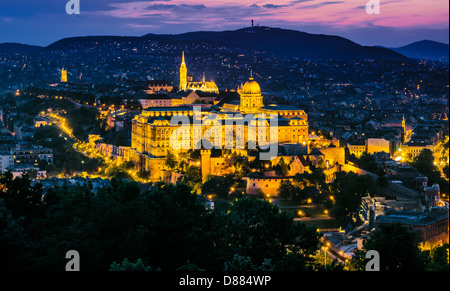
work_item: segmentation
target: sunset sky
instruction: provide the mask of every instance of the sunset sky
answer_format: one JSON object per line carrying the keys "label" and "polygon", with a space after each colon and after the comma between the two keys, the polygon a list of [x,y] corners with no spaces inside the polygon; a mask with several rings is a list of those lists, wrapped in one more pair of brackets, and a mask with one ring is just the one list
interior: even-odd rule
{"label": "sunset sky", "polygon": [[449,43],[449,0],[380,0],[380,14],[367,15],[365,7],[368,0],[208,0],[156,0],[152,1],[126,0],[81,0],[81,15],[66,15],[65,7],[68,0],[0,0],[0,42],[16,42],[46,46],[64,37],[95,35],[121,35],[138,36],[150,33],[178,33],[211,30],[216,31],[237,29],[250,26],[250,22],[253,18],[256,25],[293,29],[311,33],[339,35],[364,45],[382,45],[392,47],[402,46],[412,42],[427,39]]}

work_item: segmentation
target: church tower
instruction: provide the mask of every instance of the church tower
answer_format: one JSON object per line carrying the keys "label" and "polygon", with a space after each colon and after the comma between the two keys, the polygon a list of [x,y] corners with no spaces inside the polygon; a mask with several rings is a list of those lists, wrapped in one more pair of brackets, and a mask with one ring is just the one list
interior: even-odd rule
{"label": "church tower", "polygon": [[180,83],[179,90],[181,90],[186,91],[187,85],[187,68],[185,62],[184,52],[183,50],[182,57],[182,62],[180,68]]}
{"label": "church tower", "polygon": [[67,78],[67,71],[66,69],[62,69],[61,72],[61,81],[59,82],[63,83],[67,83],[68,79]]}
{"label": "church tower", "polygon": [[402,123],[403,133],[406,133],[406,122],[404,114],[403,116]]}

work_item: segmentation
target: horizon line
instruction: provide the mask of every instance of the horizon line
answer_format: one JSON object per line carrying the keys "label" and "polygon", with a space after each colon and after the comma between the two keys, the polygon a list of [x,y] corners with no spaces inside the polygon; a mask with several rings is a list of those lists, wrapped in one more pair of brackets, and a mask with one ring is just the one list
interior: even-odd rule
{"label": "horizon line", "polygon": [[[289,30],[299,32],[301,32],[313,35],[318,35],[335,36],[343,38],[351,41],[359,45],[366,47],[377,47],[375,46],[386,48],[400,48],[412,44],[425,41],[429,41],[446,45],[450,45],[450,43],[428,39],[423,39],[407,43],[401,46],[391,47],[386,46],[382,45],[364,45],[349,38],[337,34],[319,33],[312,33],[295,29],[290,28],[274,27],[262,25],[254,25],[256,26],[251,26],[234,29],[220,30],[200,30],[183,32],[175,33],[156,33],[150,32],[143,35],[117,35],[109,34],[87,35],[68,36],[60,38],[46,45],[33,44],[14,41],[9,41],[1,42],[0,44],[18,44],[22,45],[35,46],[45,48],[61,40],[66,39],[76,38],[97,37],[121,37],[142,38],[150,34],[158,36],[169,35],[180,35],[190,33],[215,32],[222,32],[237,31],[250,28],[261,27],[275,29]],[[450,29],[449,27],[442,29]]]}

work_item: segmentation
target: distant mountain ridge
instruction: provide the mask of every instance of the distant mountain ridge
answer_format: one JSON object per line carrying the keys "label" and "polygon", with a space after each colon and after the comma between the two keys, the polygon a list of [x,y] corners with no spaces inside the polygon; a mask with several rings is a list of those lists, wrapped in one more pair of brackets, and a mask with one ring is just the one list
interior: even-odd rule
{"label": "distant mountain ridge", "polygon": [[404,59],[404,56],[387,48],[362,46],[345,38],[337,36],[316,34],[311,34],[299,31],[277,28],[262,27],[259,26],[230,31],[214,32],[203,31],[186,33],[173,35],[161,35],[149,34],[142,36],[147,38],[160,37],[177,40],[192,41],[213,41],[217,43],[232,45],[254,50],[261,50],[280,57],[295,57],[303,59],[363,59],[367,58],[382,59]]}
{"label": "distant mountain ridge", "polygon": [[449,46],[450,45],[434,41],[426,40],[422,40],[424,41],[415,42],[411,44],[401,47],[397,48],[391,48],[391,50],[395,51],[409,58],[428,60],[434,61],[449,62]]}
{"label": "distant mountain ridge", "polygon": [[44,47],[39,46],[29,45],[17,43],[0,43],[0,53],[6,55],[12,55],[17,53],[22,54],[29,54],[40,50]]}
{"label": "distant mountain ridge", "polygon": [[17,54],[31,54],[36,52],[58,50],[69,50],[78,45],[89,47],[91,43],[102,42],[106,44],[112,40],[125,41],[138,44],[150,39],[164,43],[173,43],[182,44],[200,42],[204,42],[231,47],[239,47],[246,50],[263,51],[269,54],[279,57],[306,59],[335,59],[339,60],[364,59],[380,59],[403,60],[408,58],[436,60],[448,62],[448,45],[430,41],[421,41],[399,48],[389,48],[378,46],[363,46],[345,38],[333,35],[313,34],[294,30],[257,26],[234,30],[217,32],[213,31],[202,31],[177,34],[147,34],[143,36],[91,36],[64,38],[46,47],[37,46],[14,43],[0,43],[0,54],[6,55]]}

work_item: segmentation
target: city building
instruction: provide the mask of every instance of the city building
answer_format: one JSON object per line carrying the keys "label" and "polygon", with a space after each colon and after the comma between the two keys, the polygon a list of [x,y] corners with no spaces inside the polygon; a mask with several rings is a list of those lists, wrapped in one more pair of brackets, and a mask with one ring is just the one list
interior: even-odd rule
{"label": "city building", "polygon": [[141,105],[143,109],[146,109],[150,107],[169,107],[174,105],[173,98],[169,96],[166,94],[151,94],[153,95],[148,95],[144,97],[139,98],[138,101]]}
{"label": "city building", "polygon": [[155,94],[162,91],[167,92],[167,93],[172,91],[173,90],[173,86],[168,82],[164,80],[150,80],[145,82],[147,83],[145,84],[146,88],[144,91],[145,92],[148,94]]}
{"label": "city building", "polygon": [[364,140],[351,140],[347,141],[347,147],[349,151],[350,155],[354,155],[355,157],[360,158],[365,151],[366,153],[366,144]]}
{"label": "city building", "polygon": [[28,144],[19,144],[15,147],[11,148],[10,153],[14,158],[14,166],[17,167],[34,166],[38,166],[40,161],[44,161],[49,164],[53,164],[53,150],[48,148],[44,148],[40,146],[36,146]]}
{"label": "city building", "polygon": [[370,154],[376,153],[380,152],[391,153],[391,145],[389,141],[383,138],[370,138],[366,139],[366,151]]}
{"label": "city building", "polygon": [[440,207],[436,207],[427,212],[401,211],[394,212],[394,213],[382,216],[378,216],[375,222],[376,229],[383,225],[398,223],[407,227],[410,231],[414,231],[417,235],[419,246],[423,249],[429,249],[449,242],[449,217],[448,208]]}
{"label": "city building", "polygon": [[203,78],[201,82],[197,82],[189,81],[188,78],[187,66],[186,66],[184,53],[183,51],[182,58],[182,62],[180,68],[180,80],[179,89],[183,91],[193,90],[194,91],[200,91],[214,93],[219,93],[219,90],[215,82],[211,81],[206,81],[205,76],[203,73]]}
{"label": "city building", "polygon": [[4,151],[2,152],[0,152],[0,174],[8,170],[8,169],[12,169],[14,166],[14,157],[10,152]]}
{"label": "city building", "polygon": [[[304,110],[289,105],[270,105],[264,106],[260,86],[251,75],[248,81],[239,90],[239,102],[231,108],[223,101],[221,105],[195,106],[203,104],[187,104],[197,100],[216,103],[217,94],[210,91],[195,91],[182,98],[184,105],[160,107],[148,107],[133,119],[132,129],[131,146],[127,153],[129,159],[133,161],[140,171],[161,170],[159,159],[163,158],[170,152],[177,152],[181,149],[174,148],[171,142],[172,134],[181,126],[177,124],[171,124],[171,117],[187,117],[189,121],[189,129],[183,134],[183,138],[187,135],[187,139],[180,140],[179,144],[184,150],[198,148],[198,143],[203,138],[205,133],[217,129],[214,122],[219,122],[221,132],[214,132],[209,140],[216,146],[223,148],[226,143],[232,141],[232,148],[238,151],[243,150],[249,141],[258,141],[258,135],[262,140],[269,141],[276,139],[270,134],[277,133],[277,143],[293,145],[298,144],[304,146],[308,144],[308,117]],[[188,88],[184,55],[180,71],[180,89]],[[244,119],[248,114],[261,119],[262,123],[255,120],[249,122]],[[277,124],[276,131],[267,129],[274,121],[275,117]],[[237,145],[237,141],[243,141],[241,148]],[[207,166],[202,162],[202,173]],[[250,136],[248,132],[253,133],[253,128],[256,136]],[[230,168],[231,164],[227,162],[225,168]],[[217,171],[207,171],[214,175]],[[214,119],[213,124],[208,121]],[[194,120],[199,121],[196,126]],[[232,132],[226,132],[229,128]],[[156,167],[153,163],[157,163]]]}
{"label": "city building", "polygon": [[401,146],[401,155],[406,159],[413,159],[419,155],[424,149],[428,149],[432,151],[433,151],[434,147],[433,143],[423,140],[410,140],[410,141],[406,143]]}

